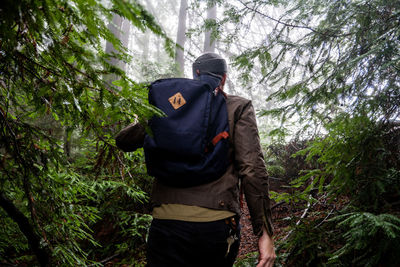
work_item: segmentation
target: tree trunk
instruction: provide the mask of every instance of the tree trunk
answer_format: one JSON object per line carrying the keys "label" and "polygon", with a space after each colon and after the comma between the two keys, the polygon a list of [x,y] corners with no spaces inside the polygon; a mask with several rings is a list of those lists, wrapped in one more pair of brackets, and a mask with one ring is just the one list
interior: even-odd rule
{"label": "tree trunk", "polygon": [[[161,42],[162,44],[162,39],[158,36],[152,36],[148,30],[146,33],[145,39],[144,41],[146,46],[146,41],[148,44],[143,51],[143,56],[146,61],[147,57],[146,55],[150,52],[149,51],[150,42],[153,42],[156,46],[156,61],[160,63],[160,59],[162,47]],[[147,8],[150,13],[154,16],[157,23],[162,26],[161,22],[157,19],[156,14],[157,14],[158,6],[154,7],[152,1],[150,0],[146,0]]]}
{"label": "tree trunk", "polygon": [[[131,25],[130,21],[128,19],[124,19],[122,22],[122,31],[120,39],[122,43],[122,44],[125,48],[129,48],[130,35]],[[127,67],[125,62],[120,61],[119,63],[119,67],[125,71],[127,71]]]}
{"label": "tree trunk", "polygon": [[70,159],[71,155],[71,138],[73,130],[69,127],[66,127],[62,130],[64,130],[64,152],[68,160]]}
{"label": "tree trunk", "polygon": [[178,29],[177,34],[177,39],[176,43],[177,43],[175,54],[175,61],[178,66],[179,70],[179,71],[182,75],[184,72],[184,47],[186,39],[186,27],[187,9],[188,5],[187,0],[181,0],[179,15]]}
{"label": "tree trunk", "polygon": [[150,37],[150,33],[149,30],[147,30],[144,35],[143,39],[142,40],[142,48],[143,46],[142,54],[142,58],[143,60],[147,60],[149,56]]}
{"label": "tree trunk", "polygon": [[[114,36],[120,40],[121,40],[121,29],[123,18],[116,14],[114,14],[113,19],[111,23],[109,23],[108,28],[114,35]],[[105,52],[108,54],[113,53],[117,53],[117,51],[112,44],[113,43],[107,42]],[[118,64],[118,60],[114,58],[111,58],[110,63],[111,64],[115,66],[119,65]]]}
{"label": "tree trunk", "polygon": [[45,249],[41,248],[40,243],[40,238],[35,232],[27,217],[20,211],[16,207],[11,200],[7,199],[5,195],[0,191],[0,205],[6,212],[11,219],[16,222],[22,233],[24,234],[28,241],[29,246],[32,250],[36,256],[39,263],[41,267],[48,266],[49,262],[49,253]]}
{"label": "tree trunk", "polygon": [[[209,30],[206,32],[205,33],[204,52],[215,52],[215,39],[214,41],[211,35],[212,30]],[[214,6],[208,8],[207,11],[207,20],[216,20],[216,18],[217,8],[215,4]]]}
{"label": "tree trunk", "polygon": [[[114,35],[114,36],[120,40],[121,40],[121,28],[123,19],[119,15],[115,14],[114,13],[112,22],[109,23],[108,28]],[[108,54],[114,53],[118,53],[118,52],[114,47],[112,43],[106,41],[106,45],[105,52]],[[115,80],[119,78],[115,76],[117,75],[107,75],[103,78],[105,79],[107,84],[110,84]],[[120,67],[120,63],[121,64],[119,60],[113,57],[111,57],[109,61],[108,61],[111,65]]]}

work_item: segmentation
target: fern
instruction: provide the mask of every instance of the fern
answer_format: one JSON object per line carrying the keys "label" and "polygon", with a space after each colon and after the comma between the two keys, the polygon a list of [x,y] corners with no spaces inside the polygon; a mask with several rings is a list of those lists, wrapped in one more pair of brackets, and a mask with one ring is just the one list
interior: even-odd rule
{"label": "fern", "polygon": [[344,246],[335,252],[329,260],[329,263],[341,263],[350,262],[355,266],[393,266],[397,265],[397,253],[400,249],[400,218],[391,214],[382,214],[376,215],[366,212],[354,212],[337,216],[330,220],[338,223],[337,227],[341,229],[343,233],[342,235],[346,242]]}

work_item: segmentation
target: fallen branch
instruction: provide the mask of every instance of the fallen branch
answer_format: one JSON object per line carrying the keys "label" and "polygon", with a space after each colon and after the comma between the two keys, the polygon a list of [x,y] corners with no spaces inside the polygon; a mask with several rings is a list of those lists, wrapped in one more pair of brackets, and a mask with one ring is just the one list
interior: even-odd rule
{"label": "fallen branch", "polygon": [[[308,202],[307,206],[299,220],[296,222],[296,226],[300,224],[301,220],[305,218],[307,214],[309,209],[311,206],[311,202]],[[293,230],[294,229],[290,230],[286,236],[281,240],[284,241],[292,234]],[[310,197],[311,199],[311,196]]]}
{"label": "fallen branch", "polygon": [[[308,201],[307,206],[299,220],[296,222],[296,226],[298,226],[303,218],[305,218],[307,214],[309,209],[311,206],[311,201],[310,201],[312,198],[311,191],[308,198],[310,200]],[[292,234],[293,230],[294,229],[290,230],[286,236],[281,240],[284,241]],[[313,183],[314,177],[312,177],[311,180],[311,184]]]}
{"label": "fallen branch", "polygon": [[336,208],[335,206],[328,214],[319,224],[314,227],[315,228],[317,228],[323,224],[330,216]]}
{"label": "fallen branch", "polygon": [[98,263],[104,264],[108,262],[121,254],[118,253],[116,254],[115,254],[111,256],[106,258],[95,264],[89,265],[88,266],[88,267],[97,266]]}
{"label": "fallen branch", "polygon": [[279,207],[277,206],[282,206],[280,205],[287,203],[284,201],[280,201],[282,202],[277,203],[273,206],[271,208],[272,211],[273,209]]}

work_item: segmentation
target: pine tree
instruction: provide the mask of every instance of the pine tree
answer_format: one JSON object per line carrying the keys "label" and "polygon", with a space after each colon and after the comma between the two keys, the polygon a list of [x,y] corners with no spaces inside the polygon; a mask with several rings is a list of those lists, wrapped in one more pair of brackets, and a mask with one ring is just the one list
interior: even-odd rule
{"label": "pine tree", "polygon": [[[89,225],[100,219],[99,204],[102,196],[118,191],[133,202],[144,201],[145,195],[132,178],[124,181],[125,160],[116,150],[111,129],[121,128],[120,122],[132,121],[137,117],[142,120],[158,112],[147,104],[144,87],[128,78],[124,71],[110,62],[111,57],[128,63],[129,57],[119,40],[106,26],[115,13],[143,31],[148,29],[165,39],[167,51],[171,54],[174,46],[148,12],[136,1],[112,0],[107,7],[99,1],[61,1],[30,1],[20,0],[16,1],[3,1],[0,11],[0,141],[0,207],[0,222],[3,226],[0,231],[0,262],[11,264],[22,254],[34,253],[40,266],[85,265],[93,260],[83,246],[96,245]],[[75,132],[75,142],[79,142],[79,153],[74,153],[74,158],[67,159],[63,150],[64,142],[71,139],[71,132]],[[104,53],[103,41],[110,42],[115,50],[111,53]],[[121,80],[111,83],[102,78],[113,74]],[[66,138],[57,129],[67,128],[69,133]],[[36,263],[33,256],[30,264]]]}
{"label": "pine tree", "polygon": [[[400,54],[400,3],[396,1],[307,1],[243,1],[233,1],[221,22],[238,21],[250,21],[253,16],[272,24],[272,29],[266,36],[262,44],[256,44],[236,58],[236,66],[248,75],[256,65],[263,69],[263,78],[258,82],[276,89],[267,100],[280,104],[277,108],[263,112],[264,115],[271,115],[281,120],[283,126],[278,134],[291,119],[303,127],[298,133],[297,137],[310,138],[306,134],[308,129],[324,129],[313,136],[308,148],[297,154],[306,156],[316,169],[305,171],[293,183],[293,187],[303,189],[297,196],[301,199],[308,199],[313,203],[321,196],[327,197],[330,203],[338,203],[339,210],[334,209],[324,217],[313,220],[304,218],[294,225],[290,236],[282,246],[286,251],[283,261],[296,266],[329,264],[360,266],[397,266],[397,260],[391,256],[399,250],[399,208],[398,203],[400,184],[399,142]],[[282,11],[279,16],[272,15],[275,8]]]}

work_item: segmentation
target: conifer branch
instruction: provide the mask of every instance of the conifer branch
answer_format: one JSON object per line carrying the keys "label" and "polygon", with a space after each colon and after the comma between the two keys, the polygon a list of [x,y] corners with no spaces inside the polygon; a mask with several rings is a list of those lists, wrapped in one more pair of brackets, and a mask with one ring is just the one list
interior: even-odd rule
{"label": "conifer branch", "polygon": [[254,8],[249,6],[248,4],[243,2],[242,0],[238,0],[245,8],[253,12],[269,19],[279,24],[283,25],[287,27],[303,29],[306,29],[317,34],[335,38],[339,37],[343,37],[355,34],[355,32],[351,32],[343,34],[333,34],[328,32],[322,32],[315,29],[311,27],[307,26],[292,24],[283,21],[279,19],[274,18],[266,14],[265,14]]}
{"label": "conifer branch", "polygon": [[47,251],[43,248],[41,248],[40,243],[40,238],[35,232],[27,217],[8,199],[6,197],[1,191],[0,193],[0,205],[6,212],[9,216],[19,227],[21,231],[27,239],[30,247],[35,254],[39,262],[42,267],[48,266],[49,260],[49,255]]}

